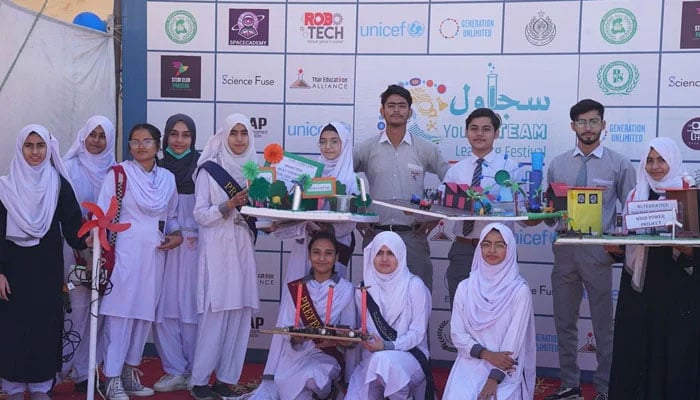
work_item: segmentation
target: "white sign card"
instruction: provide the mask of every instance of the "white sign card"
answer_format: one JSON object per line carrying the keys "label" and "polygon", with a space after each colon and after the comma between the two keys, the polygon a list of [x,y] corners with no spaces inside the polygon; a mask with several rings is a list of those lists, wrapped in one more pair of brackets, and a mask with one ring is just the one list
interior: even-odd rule
{"label": "white sign card", "polygon": [[677,200],[673,199],[666,200],[658,200],[636,201],[631,201],[627,203],[627,214],[637,214],[661,211],[670,211],[678,209],[678,204]]}
{"label": "white sign card", "polygon": [[676,221],[676,213],[672,210],[667,210],[665,211],[650,212],[638,214],[629,214],[625,216],[626,225],[628,230],[645,229],[647,228],[662,227],[668,226],[672,224]]}

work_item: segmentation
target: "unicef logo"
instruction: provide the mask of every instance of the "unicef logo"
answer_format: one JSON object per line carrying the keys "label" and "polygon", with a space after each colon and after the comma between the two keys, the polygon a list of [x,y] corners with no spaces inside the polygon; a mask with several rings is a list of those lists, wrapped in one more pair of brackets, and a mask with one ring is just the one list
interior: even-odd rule
{"label": "unicef logo", "polygon": [[544,46],[552,42],[556,35],[556,26],[548,15],[547,17],[544,12],[540,11],[537,16],[533,17],[526,26],[525,31],[525,36],[529,43],[536,46]]}
{"label": "unicef logo", "polygon": [[600,32],[604,39],[609,43],[617,45],[626,43],[635,35],[637,28],[637,22],[633,13],[627,9],[621,8],[615,8],[606,13],[601,20],[600,25]]}
{"label": "unicef logo", "polygon": [[601,65],[598,71],[597,76],[598,85],[605,95],[629,95],[636,87],[639,81],[639,72],[636,65],[627,63],[623,61],[614,61],[607,64]]}
{"label": "unicef logo", "polygon": [[170,40],[178,44],[184,44],[190,42],[195,37],[197,30],[197,24],[196,20],[192,14],[184,10],[176,10],[167,17],[165,23],[165,30],[166,34]]}
{"label": "unicef logo", "polygon": [[450,326],[450,320],[444,320],[439,326],[437,330],[437,338],[439,342],[442,349],[449,352],[457,353],[457,350],[453,343],[451,339]]}
{"label": "unicef logo", "polygon": [[408,25],[408,34],[412,37],[417,37],[422,36],[425,30],[425,26],[422,23],[418,21],[414,21]]}

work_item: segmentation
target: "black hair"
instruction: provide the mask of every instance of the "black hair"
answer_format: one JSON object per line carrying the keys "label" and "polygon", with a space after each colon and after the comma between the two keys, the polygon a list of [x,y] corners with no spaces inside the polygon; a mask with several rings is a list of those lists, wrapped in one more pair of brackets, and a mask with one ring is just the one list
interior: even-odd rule
{"label": "black hair", "polygon": [[170,133],[174,126],[178,122],[183,122],[187,127],[190,132],[191,136],[191,141],[190,150],[194,152],[195,151],[196,135],[196,126],[192,118],[185,114],[174,114],[167,119],[163,133],[162,145],[162,149],[165,150],[168,146],[168,140]]}
{"label": "black hair", "polygon": [[160,149],[161,141],[161,133],[159,129],[153,125],[146,123],[139,123],[134,125],[131,130],[129,134],[128,140],[131,140],[134,132],[142,129],[147,131],[150,135],[156,142],[157,149]]}
{"label": "black hair", "polygon": [[488,108],[477,108],[469,114],[469,115],[466,119],[466,128],[468,128],[472,120],[476,118],[483,117],[488,117],[491,121],[494,130],[498,130],[501,125],[501,117],[492,110]]}
{"label": "black hair", "polygon": [[316,241],[321,240],[327,240],[332,243],[335,250],[336,254],[338,253],[338,243],[334,233],[326,231],[320,231],[311,235],[308,245],[308,251],[310,252],[313,245]]}
{"label": "black hair", "polygon": [[600,103],[594,100],[590,99],[585,99],[580,101],[570,108],[570,115],[571,121],[576,121],[580,115],[593,110],[597,110],[602,120],[604,117],[604,106]]}
{"label": "black hair", "polygon": [[387,99],[392,95],[399,95],[407,101],[409,108],[411,107],[412,103],[412,98],[410,92],[405,88],[395,84],[393,84],[388,86],[386,90],[380,95],[382,107],[386,103]]}
{"label": "black hair", "polygon": [[338,132],[335,126],[331,124],[327,124],[326,127],[325,125],[321,131],[321,132],[330,131],[337,133],[339,133]]}

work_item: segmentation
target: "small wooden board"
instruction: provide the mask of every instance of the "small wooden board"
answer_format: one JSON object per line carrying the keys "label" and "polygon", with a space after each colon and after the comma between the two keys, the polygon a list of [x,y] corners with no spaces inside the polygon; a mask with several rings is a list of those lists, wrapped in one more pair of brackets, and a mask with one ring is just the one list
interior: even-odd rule
{"label": "small wooden board", "polygon": [[273,328],[271,329],[260,329],[259,332],[261,333],[270,334],[285,335],[299,337],[303,337],[313,339],[327,340],[331,341],[346,342],[353,342],[358,343],[362,341],[361,337],[353,337],[353,338],[345,336],[326,335],[314,334],[309,333],[293,332],[286,331],[281,328]]}
{"label": "small wooden board", "polygon": [[257,207],[243,206],[241,210],[242,214],[273,220],[317,221],[320,222],[346,222],[369,223],[375,223],[379,221],[379,217],[375,214],[366,215],[322,210],[310,211],[301,211],[281,210]]}
{"label": "small wooden board", "polygon": [[432,205],[429,211],[420,209],[418,205],[414,204],[409,201],[396,199],[384,200],[379,200],[373,199],[372,204],[407,212],[431,217],[434,219],[443,219],[455,221],[484,221],[488,222],[509,221],[521,221],[528,220],[527,215],[515,216],[493,215],[472,215],[469,211],[438,205]]}
{"label": "small wooden board", "polygon": [[650,247],[675,246],[700,247],[700,238],[679,238],[673,239],[669,236],[647,235],[633,235],[623,236],[603,235],[599,237],[584,236],[580,237],[557,237],[554,244],[559,245],[583,245],[587,244],[604,245],[641,245]]}

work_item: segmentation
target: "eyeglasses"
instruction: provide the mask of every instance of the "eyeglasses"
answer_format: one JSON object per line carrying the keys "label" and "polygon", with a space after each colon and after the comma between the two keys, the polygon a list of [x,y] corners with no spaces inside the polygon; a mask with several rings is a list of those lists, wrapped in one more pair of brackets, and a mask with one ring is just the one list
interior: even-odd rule
{"label": "eyeglasses", "polygon": [[501,242],[497,242],[493,243],[488,241],[482,241],[479,245],[483,251],[486,251],[490,249],[494,249],[498,251],[504,251],[507,247],[506,243]]}
{"label": "eyeglasses", "polygon": [[155,146],[156,142],[156,140],[152,139],[145,139],[143,140],[129,140],[128,142],[130,147],[135,148],[141,147],[148,148]]}
{"label": "eyeglasses", "polygon": [[324,148],[322,147],[327,147],[336,148],[340,146],[342,142],[341,141],[337,139],[333,139],[329,140],[322,139],[320,140],[319,141],[319,147]]}
{"label": "eyeglasses", "polygon": [[600,118],[595,118],[593,119],[588,120],[582,119],[576,120],[575,123],[578,128],[584,128],[587,126],[594,129],[600,126],[601,122],[602,122]]}
{"label": "eyeglasses", "polygon": [[396,103],[390,102],[392,103],[385,103],[384,107],[390,109],[394,109],[405,110],[409,108],[408,104],[406,103]]}

